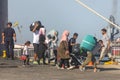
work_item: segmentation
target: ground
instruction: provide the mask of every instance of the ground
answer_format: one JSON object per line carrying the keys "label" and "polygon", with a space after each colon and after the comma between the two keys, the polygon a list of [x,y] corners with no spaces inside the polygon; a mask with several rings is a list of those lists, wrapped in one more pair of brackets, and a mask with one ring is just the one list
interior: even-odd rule
{"label": "ground", "polygon": [[99,66],[101,70],[101,72],[94,73],[93,70],[94,69],[87,69],[87,71],[83,72],[79,71],[79,69],[71,70],[58,70],[55,66],[43,65],[37,66],[39,65],[33,65],[24,67],[22,66],[22,62],[18,60],[13,61],[11,60],[6,60],[0,59],[0,80],[114,80],[112,79],[116,80],[120,80],[120,66],[118,65],[107,65],[105,66],[101,65]]}

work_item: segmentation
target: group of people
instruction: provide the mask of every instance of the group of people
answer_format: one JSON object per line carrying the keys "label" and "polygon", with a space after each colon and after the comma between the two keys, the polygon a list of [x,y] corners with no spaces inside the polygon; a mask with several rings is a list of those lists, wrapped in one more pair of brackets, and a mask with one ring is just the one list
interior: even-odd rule
{"label": "group of people", "polygon": [[[97,62],[93,54],[97,53],[93,51],[86,51],[86,59],[80,67],[78,63],[77,63],[75,59],[71,59],[71,54],[74,52],[72,51],[74,46],[77,45],[76,40],[78,37],[78,33],[74,33],[72,38],[70,39],[68,39],[70,32],[66,30],[64,31],[60,40],[60,44],[58,46],[58,33],[55,32],[53,37],[52,35],[52,37],[49,35],[46,36],[46,30],[44,26],[40,26],[40,22],[38,21],[37,21],[32,24],[33,28],[31,31],[33,32],[33,37],[34,55],[34,59],[33,64],[41,64],[40,61],[42,59],[44,65],[46,65],[46,58],[45,54],[46,52],[50,47],[51,46],[53,54],[54,54],[55,58],[55,66],[56,64],[59,69],[71,69],[77,66],[79,66],[80,70],[83,71],[85,66],[91,61],[95,62],[94,63],[94,72],[97,72],[97,67],[96,65],[100,63],[100,62],[104,57],[107,53],[111,60],[113,60],[113,58],[110,52],[110,39],[107,34],[107,30],[106,29],[102,29],[101,31],[103,36],[103,39],[98,41],[98,42],[100,46],[99,50],[100,52],[100,57],[98,61]],[[12,27],[12,23],[10,22],[7,23],[7,29],[6,27],[2,33],[2,44],[5,44],[7,56],[7,58],[12,58],[10,59],[14,60],[14,53],[13,48],[14,50],[14,42],[16,42],[16,35],[15,31]],[[24,61],[24,65],[29,65],[29,61],[30,57],[29,54],[29,47],[31,43],[30,41],[26,41],[25,44],[23,51],[23,55],[27,56],[26,57],[26,59]],[[50,60],[49,61],[50,63]]]}

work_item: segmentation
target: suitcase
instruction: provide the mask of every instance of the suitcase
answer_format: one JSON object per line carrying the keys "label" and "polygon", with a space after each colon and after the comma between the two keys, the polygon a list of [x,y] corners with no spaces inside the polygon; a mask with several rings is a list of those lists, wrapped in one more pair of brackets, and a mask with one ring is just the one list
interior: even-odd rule
{"label": "suitcase", "polygon": [[94,36],[90,35],[88,35],[84,37],[81,43],[80,47],[89,51],[92,51],[94,48],[97,42],[97,40]]}

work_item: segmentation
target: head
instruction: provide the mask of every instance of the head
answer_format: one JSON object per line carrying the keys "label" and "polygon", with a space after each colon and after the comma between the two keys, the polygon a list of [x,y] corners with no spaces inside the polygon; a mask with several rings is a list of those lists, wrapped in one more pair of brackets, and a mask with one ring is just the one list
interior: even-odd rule
{"label": "head", "polygon": [[58,32],[54,32],[54,35],[57,36],[58,36]]}
{"label": "head", "polygon": [[78,38],[78,33],[74,33],[73,38],[76,39]]}
{"label": "head", "polygon": [[62,35],[61,41],[68,41],[69,33],[69,31],[65,30]]}
{"label": "head", "polygon": [[97,42],[101,45],[104,43],[102,42],[104,41],[100,40]]}
{"label": "head", "polygon": [[25,45],[28,46],[30,46],[31,42],[30,41],[26,41]]}
{"label": "head", "polygon": [[69,31],[65,30],[63,33],[64,36],[69,37]]}
{"label": "head", "polygon": [[10,22],[8,22],[7,25],[8,28],[12,27],[12,23]]}
{"label": "head", "polygon": [[102,34],[103,35],[107,33],[107,30],[105,28],[101,30]]}

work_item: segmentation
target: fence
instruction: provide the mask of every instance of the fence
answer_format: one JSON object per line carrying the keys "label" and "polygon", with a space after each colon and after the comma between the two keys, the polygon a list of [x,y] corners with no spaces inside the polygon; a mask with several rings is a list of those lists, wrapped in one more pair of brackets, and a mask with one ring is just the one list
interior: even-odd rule
{"label": "fence", "polygon": [[[22,55],[23,51],[23,49],[19,48],[15,48],[14,51],[14,56],[18,58]],[[35,49],[31,48],[30,47],[29,52],[30,57],[33,57],[34,55],[34,50]]]}
{"label": "fence", "polygon": [[120,43],[118,43],[114,42],[112,45],[112,54],[116,61],[119,62],[120,62]]}

